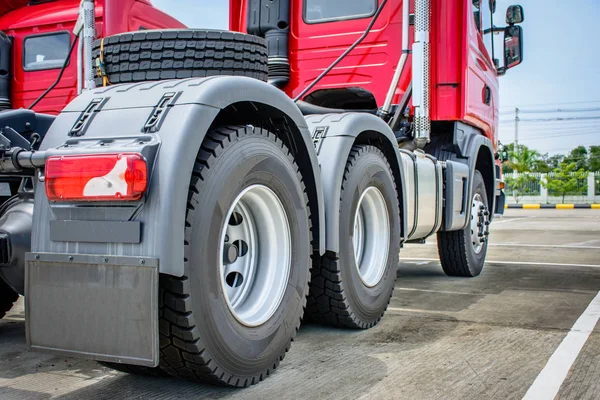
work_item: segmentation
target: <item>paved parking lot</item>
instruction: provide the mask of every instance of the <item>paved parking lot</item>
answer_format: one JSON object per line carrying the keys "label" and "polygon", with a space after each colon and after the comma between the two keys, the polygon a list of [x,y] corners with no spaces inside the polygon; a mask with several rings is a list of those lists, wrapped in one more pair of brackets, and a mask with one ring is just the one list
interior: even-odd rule
{"label": "paved parking lot", "polygon": [[176,380],[138,377],[111,371],[95,363],[27,352],[24,339],[24,315],[21,303],[0,325],[0,399],[106,399],[137,398],[150,399],[191,398],[273,399],[289,398],[320,399],[390,398],[431,399],[445,398],[466,399],[520,399],[528,393],[533,398],[545,398],[555,385],[560,399],[600,399],[600,327],[596,325],[600,311],[598,292],[600,288],[600,210],[508,210],[506,216],[494,223],[487,266],[482,276],[471,280],[444,277],[437,260],[435,243],[408,246],[402,252],[395,293],[387,315],[379,326],[366,332],[346,331],[315,326],[303,326],[292,349],[276,373],[260,385],[244,390],[216,388]]}

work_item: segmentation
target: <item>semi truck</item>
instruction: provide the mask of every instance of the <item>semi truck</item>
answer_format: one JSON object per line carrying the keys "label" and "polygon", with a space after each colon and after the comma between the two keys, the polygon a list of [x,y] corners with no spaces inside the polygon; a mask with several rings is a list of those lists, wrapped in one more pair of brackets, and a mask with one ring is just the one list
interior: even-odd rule
{"label": "semi truck", "polygon": [[436,236],[441,266],[449,276],[475,277],[483,271],[492,219],[505,210],[498,147],[498,77],[523,61],[523,7],[508,7],[505,26],[497,26],[496,0],[229,0],[229,31],[190,29],[152,6],[150,0],[10,0],[0,4],[0,191],[0,315],[8,311],[20,293],[25,296],[27,342],[32,350],[90,359],[132,373],[163,374],[240,388],[255,384],[272,374],[287,353],[303,319],[350,329],[370,329],[381,320],[393,294],[402,246]]}

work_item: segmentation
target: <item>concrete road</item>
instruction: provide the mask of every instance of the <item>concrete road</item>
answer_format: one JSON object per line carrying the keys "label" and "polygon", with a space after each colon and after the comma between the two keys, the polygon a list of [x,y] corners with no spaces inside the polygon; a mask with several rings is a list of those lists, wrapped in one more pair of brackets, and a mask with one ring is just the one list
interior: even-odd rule
{"label": "concrete road", "polygon": [[91,362],[28,352],[25,344],[23,307],[20,303],[7,318],[0,322],[0,399],[195,399],[205,398],[262,399],[300,398],[305,399],[519,399],[529,393],[530,398],[547,398],[553,386],[560,399],[600,399],[600,327],[595,326],[600,312],[598,292],[600,288],[600,210],[508,210],[507,215],[494,223],[486,269],[480,277],[473,279],[447,278],[442,272],[437,259],[435,243],[407,246],[402,252],[395,293],[386,317],[377,328],[365,332],[347,331],[316,326],[303,326],[295,343],[278,371],[263,383],[245,390],[217,388],[171,379],[146,378],[114,372]]}

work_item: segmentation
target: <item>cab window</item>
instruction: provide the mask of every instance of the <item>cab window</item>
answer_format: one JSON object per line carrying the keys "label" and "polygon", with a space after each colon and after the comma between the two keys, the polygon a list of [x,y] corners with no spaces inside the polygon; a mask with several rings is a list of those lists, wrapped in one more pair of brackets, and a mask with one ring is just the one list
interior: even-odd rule
{"label": "cab window", "polygon": [[23,67],[25,71],[37,71],[55,69],[61,68],[64,64],[65,60],[68,56],[70,45],[71,36],[69,32],[61,32],[45,35],[36,35],[25,38],[23,48]]}
{"label": "cab window", "polygon": [[[486,0],[473,0],[475,22],[480,34],[482,37],[486,48],[491,56],[492,54],[492,46],[493,34],[491,33],[492,23],[492,15],[490,5],[490,1]],[[487,29],[488,33],[484,33]]]}
{"label": "cab window", "polygon": [[306,23],[318,23],[352,19],[366,18],[374,15],[377,8],[377,0],[305,0],[304,5],[304,19]]}

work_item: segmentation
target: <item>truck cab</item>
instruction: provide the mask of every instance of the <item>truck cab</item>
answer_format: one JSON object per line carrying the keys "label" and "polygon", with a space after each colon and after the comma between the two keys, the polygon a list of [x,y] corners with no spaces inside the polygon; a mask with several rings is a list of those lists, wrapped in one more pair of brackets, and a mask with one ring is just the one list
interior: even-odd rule
{"label": "truck cab", "polygon": [[[73,55],[56,87],[35,108],[36,112],[58,115],[70,101],[78,95],[77,74],[78,67],[77,58],[78,47],[71,50],[71,45],[75,39],[73,31],[79,16],[80,0],[42,1],[26,1],[12,2],[15,8],[0,15],[0,30],[12,38],[12,48],[9,52],[12,61],[10,89],[10,96],[13,108],[27,108],[49,87],[55,82],[62,67],[69,54]],[[123,32],[154,29],[185,28],[183,24],[152,6],[149,0],[104,0],[96,2],[96,30],[99,38]]]}

